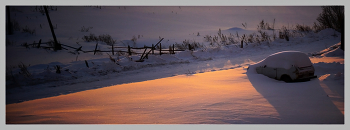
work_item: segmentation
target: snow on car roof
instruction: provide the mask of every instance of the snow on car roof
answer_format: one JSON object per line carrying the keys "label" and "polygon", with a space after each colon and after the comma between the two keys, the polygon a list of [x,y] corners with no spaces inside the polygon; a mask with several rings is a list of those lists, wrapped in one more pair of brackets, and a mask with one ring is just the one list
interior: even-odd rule
{"label": "snow on car roof", "polygon": [[270,55],[266,58],[255,64],[250,66],[250,68],[254,69],[259,66],[265,66],[275,68],[283,68],[288,69],[293,66],[303,67],[312,65],[312,64],[308,56],[304,53],[297,51],[281,51],[283,52],[278,52]]}

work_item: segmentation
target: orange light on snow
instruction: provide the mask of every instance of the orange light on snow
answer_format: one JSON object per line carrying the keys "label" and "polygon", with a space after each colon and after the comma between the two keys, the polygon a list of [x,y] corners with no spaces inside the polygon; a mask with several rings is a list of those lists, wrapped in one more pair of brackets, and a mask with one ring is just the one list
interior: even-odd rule
{"label": "orange light on snow", "polygon": [[[6,105],[6,117],[7,123],[104,123],[135,124],[153,124],[158,123],[167,124],[198,123],[202,122],[211,123],[225,123],[220,121],[222,117],[232,122],[243,123],[249,123],[252,118],[260,119],[268,116],[272,119],[277,119],[279,115],[272,105],[254,89],[244,73],[247,70],[239,69],[228,70],[190,75],[183,75],[141,82],[117,85],[98,89],[90,90],[54,97],[40,99],[14,104]],[[239,71],[238,73],[232,71]]]}

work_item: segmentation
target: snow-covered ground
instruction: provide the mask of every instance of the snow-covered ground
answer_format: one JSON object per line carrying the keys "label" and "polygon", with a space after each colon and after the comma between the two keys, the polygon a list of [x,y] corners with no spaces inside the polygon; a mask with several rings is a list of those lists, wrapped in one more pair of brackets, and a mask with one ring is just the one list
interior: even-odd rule
{"label": "snow-covered ground", "polygon": [[[339,41],[339,37],[337,38],[331,36],[335,31],[328,29],[316,34],[309,34],[309,38],[299,38],[293,39],[294,42],[275,41],[267,45],[249,46],[243,49],[236,47],[236,45],[225,46],[214,48],[203,49],[194,51],[186,51],[177,53],[174,55],[164,54],[166,55],[151,55],[143,62],[136,62],[125,56],[120,56],[119,64],[114,63],[108,58],[104,58],[88,60],[91,67],[86,67],[85,61],[76,61],[65,64],[60,62],[52,62],[48,64],[42,64],[32,65],[27,68],[31,75],[29,79],[23,74],[18,74],[21,72],[20,68],[8,69],[7,74],[10,75],[6,83],[9,89],[6,90],[7,98],[6,97],[7,104],[28,100],[76,92],[95,88],[104,87],[109,85],[126,83],[142,81],[179,75],[186,74],[193,74],[228,69],[260,61],[269,55],[280,51],[297,50],[311,55],[328,47],[333,45]],[[94,85],[83,87],[69,87],[75,85],[81,83],[91,83],[95,81],[105,80],[106,79],[115,79],[112,83],[106,82],[99,85]],[[60,74],[57,74],[54,65],[60,65],[62,68]],[[310,39],[311,43],[298,43]],[[139,59],[140,55],[131,57],[134,59]],[[319,41],[319,37],[326,40]],[[116,59],[116,56],[112,56]]]}
{"label": "snow-covered ground", "polygon": [[[340,34],[332,29],[326,29],[316,33],[301,33],[287,41],[283,39],[277,39],[271,42],[251,43],[241,48],[236,44],[224,46],[211,46],[202,38],[207,35],[213,36],[217,34],[220,27],[223,34],[228,35],[237,33],[241,36],[245,34],[257,33],[255,27],[264,17],[260,16],[253,20],[248,19],[232,23],[226,22],[231,20],[222,8],[234,12],[232,8],[226,7],[193,8],[189,7],[144,7],[140,8],[132,7],[104,7],[100,9],[95,7],[59,7],[57,11],[51,11],[50,16],[56,28],[55,32],[61,43],[76,47],[83,46],[82,50],[91,50],[95,48],[96,42],[85,42],[80,38],[91,33],[98,35],[107,33],[117,40],[116,46],[133,46],[140,47],[157,43],[160,37],[164,38],[163,44],[167,46],[187,40],[195,41],[207,46],[191,51],[187,50],[171,55],[151,55],[143,62],[134,62],[142,55],[111,55],[117,62],[112,62],[106,53],[79,53],[69,50],[54,51],[35,48],[25,48],[20,44],[42,41],[47,42],[52,37],[45,16],[37,12],[32,12],[36,7],[16,7],[11,13],[12,18],[17,20],[20,26],[26,26],[37,31],[34,35],[17,31],[12,35],[6,35],[6,109],[6,123],[124,123],[128,124],[141,123],[169,123],[173,124],[202,123],[208,124],[237,123],[313,123],[340,124],[344,123],[344,52],[339,49]],[[272,54],[281,51],[298,51],[306,53],[310,58],[314,65],[318,78],[310,81],[287,84],[262,75],[246,73],[246,68]],[[293,21],[284,18],[284,13],[289,13],[297,7],[283,7],[286,12],[278,12],[282,6],[263,13],[271,13],[282,17],[276,17],[276,27],[302,22],[309,25],[317,18],[317,7],[298,7],[299,11],[309,11],[305,16],[293,15]],[[26,66],[30,76],[25,75],[18,65],[22,63]],[[264,10],[268,8],[246,7],[253,12],[245,13],[252,16],[255,9]],[[111,46],[99,41],[99,49],[104,50]],[[83,26],[92,28],[87,32],[80,31]],[[135,44],[129,39],[141,35]],[[55,68],[58,64],[61,68],[61,73],[57,74]],[[248,22],[248,28],[241,27],[243,22]],[[216,16],[214,18],[194,17],[193,16]],[[273,23],[273,18],[269,18],[268,23]],[[280,19],[287,20],[281,24]],[[272,31],[264,30],[271,35]],[[209,19],[216,19],[212,21],[205,21]],[[85,59],[90,66],[86,66]]]}
{"label": "snow-covered ground", "polygon": [[[287,83],[269,78],[260,74],[252,73],[247,73],[247,65],[232,67],[226,70],[194,74],[182,75],[139,82],[116,85],[100,88],[97,87],[106,83],[114,83],[117,78],[89,83],[83,83],[75,85],[60,86],[64,88],[75,87],[98,86],[89,90],[80,92],[33,100],[20,103],[10,104],[6,106],[7,111],[6,118],[6,123],[37,123],[42,124],[46,123],[53,124],[59,123],[88,124],[186,124],[230,124],[234,123],[245,124],[344,124],[344,61],[334,63],[331,59],[335,61],[339,61],[337,57],[343,57],[343,53],[338,53],[335,58],[328,56],[328,62],[315,62],[314,64],[318,78],[307,82],[291,83]],[[339,50],[338,48],[329,55],[335,55]],[[317,57],[318,60],[326,57]],[[51,89],[44,89],[44,92]]]}

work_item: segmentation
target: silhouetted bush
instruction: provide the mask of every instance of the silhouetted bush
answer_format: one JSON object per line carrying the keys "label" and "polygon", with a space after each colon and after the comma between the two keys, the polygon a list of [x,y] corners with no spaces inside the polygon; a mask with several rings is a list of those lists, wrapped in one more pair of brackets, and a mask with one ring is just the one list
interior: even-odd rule
{"label": "silhouetted bush", "polygon": [[317,20],[320,24],[321,25],[327,28],[332,28],[341,33],[342,34],[341,41],[341,49],[345,50],[344,49],[344,13],[344,6],[323,6],[322,9],[322,13],[318,16]]}

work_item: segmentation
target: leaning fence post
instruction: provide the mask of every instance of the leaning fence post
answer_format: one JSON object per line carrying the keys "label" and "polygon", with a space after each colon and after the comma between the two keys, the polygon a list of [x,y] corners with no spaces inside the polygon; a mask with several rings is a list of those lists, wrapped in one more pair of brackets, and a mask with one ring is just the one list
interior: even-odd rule
{"label": "leaning fence post", "polygon": [[85,60],[85,63],[88,68],[89,68],[88,62]]}
{"label": "leaning fence post", "polygon": [[94,54],[94,56],[97,50],[98,42],[95,47]]}
{"label": "leaning fence post", "polygon": [[[160,42],[165,38],[163,38],[154,46],[158,46],[156,45],[160,44]],[[151,50],[147,52],[146,56],[148,56],[148,55],[152,50],[151,48]]]}
{"label": "leaning fence post", "polygon": [[152,44],[152,54],[154,54],[154,44]]}
{"label": "leaning fence post", "polygon": [[162,55],[161,48],[162,50],[161,44],[160,42],[160,55]]}
{"label": "leaning fence post", "polygon": [[43,6],[48,20],[52,35],[54,39],[54,43],[55,41],[54,46],[54,50],[56,51],[57,50],[61,50],[62,49],[61,46],[57,41],[54,31],[54,29],[51,22],[47,8],[47,6]]}
{"label": "leaning fence post", "polygon": [[145,58],[143,57],[147,49],[146,47],[142,55],[141,56],[140,60],[143,60]]}

